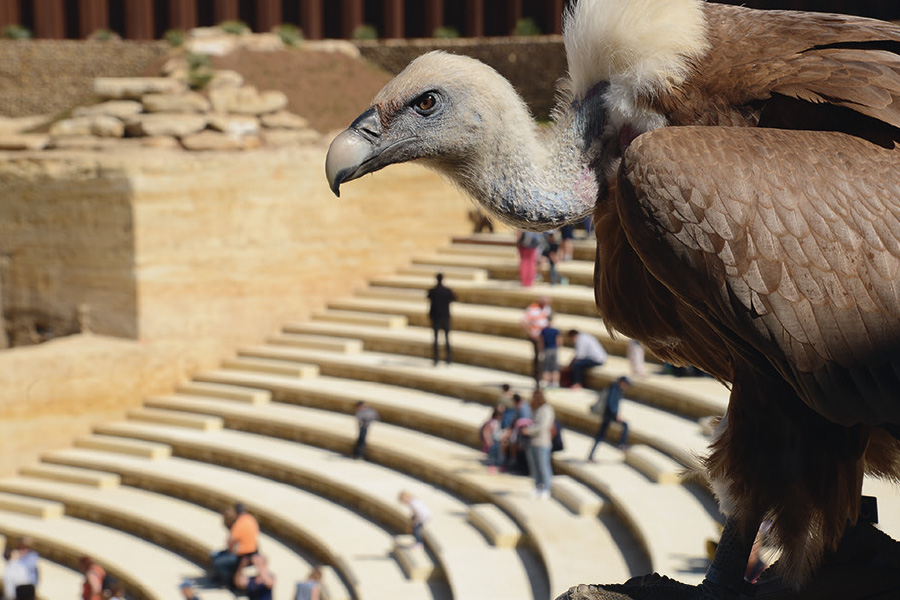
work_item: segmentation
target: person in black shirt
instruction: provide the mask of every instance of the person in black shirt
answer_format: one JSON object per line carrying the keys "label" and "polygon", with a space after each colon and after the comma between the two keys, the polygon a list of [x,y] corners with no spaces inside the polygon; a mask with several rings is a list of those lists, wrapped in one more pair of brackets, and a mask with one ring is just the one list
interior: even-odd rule
{"label": "person in black shirt", "polygon": [[427,296],[430,302],[429,316],[434,333],[433,352],[433,362],[436,367],[439,362],[439,331],[443,330],[445,346],[445,359],[448,365],[452,362],[452,354],[449,340],[450,320],[450,305],[456,298],[454,292],[449,288],[443,285],[443,274],[439,273],[436,276],[436,285],[428,291]]}

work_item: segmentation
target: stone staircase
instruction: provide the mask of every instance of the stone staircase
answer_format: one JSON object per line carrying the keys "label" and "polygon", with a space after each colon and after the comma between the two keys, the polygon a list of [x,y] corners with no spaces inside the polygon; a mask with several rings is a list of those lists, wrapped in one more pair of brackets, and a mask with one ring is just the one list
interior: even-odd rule
{"label": "stone staircase", "polygon": [[[726,409],[727,389],[708,378],[675,379],[651,362],[648,376],[635,380],[622,412],[630,427],[632,445],[624,452],[604,443],[591,464],[585,461],[598,419],[587,410],[596,395],[590,390],[549,389],[547,395],[564,427],[565,450],[554,454],[555,490],[551,500],[532,499],[530,478],[486,471],[478,434],[504,382],[529,395],[531,346],[517,325],[523,307],[538,294],[551,295],[558,328],[579,328],[598,335],[613,355],[607,364],[589,372],[588,388],[599,388],[628,370],[623,339],[611,339],[595,315],[591,288],[577,283],[590,269],[592,245],[584,240],[576,245],[576,260],[563,266],[571,285],[522,289],[515,281],[515,253],[510,235],[471,236],[425,257],[415,257],[409,270],[376,281],[354,297],[335,301],[307,322],[287,324],[263,343],[240,349],[217,369],[201,372],[169,394],[150,397],[124,421],[101,424],[72,447],[43,455],[42,462],[0,481],[0,535],[31,535],[49,566],[40,586],[46,591],[71,584],[78,555],[89,553],[125,582],[134,599],[175,599],[180,581],[201,577],[209,555],[226,536],[218,511],[237,501],[244,502],[261,523],[261,546],[277,576],[276,598],[293,598],[293,586],[316,564],[327,564],[324,589],[329,600],[434,599],[549,599],[578,583],[614,582],[654,570],[686,582],[699,582],[707,566],[705,540],[716,537],[719,517],[710,493],[683,472],[695,466],[708,441],[701,421]],[[460,300],[453,308],[454,365],[433,367],[424,293],[440,269]],[[410,547],[406,512],[396,498],[404,489],[423,499],[433,512],[422,550]],[[366,462],[348,459],[357,432],[352,410],[359,399],[369,402],[382,417],[370,432]],[[203,598],[232,597],[226,590],[204,590]],[[888,501],[895,502],[896,490],[878,488]],[[571,350],[561,350],[561,363],[569,360]]]}

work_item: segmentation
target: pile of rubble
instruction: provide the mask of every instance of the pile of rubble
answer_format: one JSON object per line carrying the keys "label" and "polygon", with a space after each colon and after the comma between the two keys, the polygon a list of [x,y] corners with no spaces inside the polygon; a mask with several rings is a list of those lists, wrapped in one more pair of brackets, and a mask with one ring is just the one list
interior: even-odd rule
{"label": "pile of rubble", "polygon": [[81,149],[92,150],[116,148],[125,145],[160,148],[181,148],[193,151],[250,149],[265,146],[277,147],[317,142],[321,137],[303,117],[287,111],[288,98],[281,91],[262,91],[245,84],[240,73],[224,70],[208,71],[207,80],[200,90],[191,90],[191,67],[185,57],[168,60],[160,77],[97,78],[92,85],[99,103],[74,109],[70,117],[53,122],[46,133],[25,133],[0,129],[0,150]]}

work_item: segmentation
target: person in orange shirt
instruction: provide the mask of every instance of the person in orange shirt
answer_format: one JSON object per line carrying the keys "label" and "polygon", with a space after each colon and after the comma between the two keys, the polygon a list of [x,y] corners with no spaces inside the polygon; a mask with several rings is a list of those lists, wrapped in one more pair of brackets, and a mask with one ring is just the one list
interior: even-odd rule
{"label": "person in orange shirt", "polygon": [[236,519],[233,525],[231,526],[228,544],[230,550],[239,558],[248,557],[256,553],[258,549],[259,526],[255,518],[250,514],[242,503],[237,503],[235,506]]}
{"label": "person in orange shirt", "polygon": [[247,510],[245,505],[237,502],[233,508],[226,509],[223,513],[223,520],[229,531],[225,549],[212,554],[210,576],[214,583],[220,585],[231,585],[235,573],[242,558],[252,556],[258,552],[258,543],[259,527],[256,520]]}

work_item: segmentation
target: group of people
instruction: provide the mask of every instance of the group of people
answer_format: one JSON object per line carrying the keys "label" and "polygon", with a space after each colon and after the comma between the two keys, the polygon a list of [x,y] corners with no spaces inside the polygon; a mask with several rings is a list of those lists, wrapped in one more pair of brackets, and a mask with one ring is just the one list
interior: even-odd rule
{"label": "group of people", "polygon": [[34,550],[32,538],[22,535],[15,544],[8,544],[4,551],[4,557],[6,564],[3,574],[3,596],[5,600],[33,600],[36,596],[36,590],[39,579],[38,562],[39,554]]}
{"label": "group of people", "polygon": [[[36,600],[39,580],[39,553],[35,550],[32,538],[28,536],[22,536],[13,544],[8,544],[4,550],[5,568],[2,574],[3,583],[2,596],[3,600]],[[123,583],[106,572],[104,568],[91,557],[83,554],[78,561],[78,569],[83,576],[80,596],[82,600],[125,600],[125,588]]]}
{"label": "group of people", "polygon": [[524,287],[531,287],[538,276],[538,268],[542,260],[546,259],[549,269],[549,283],[553,285],[565,283],[565,279],[560,274],[557,268],[557,263],[573,259],[574,235],[574,225],[565,225],[558,231],[550,231],[542,233],[538,233],[527,231],[516,231],[516,246],[519,258],[519,282]]}
{"label": "group of people", "polygon": [[[267,557],[259,551],[259,524],[243,503],[238,503],[222,511],[223,523],[228,531],[224,548],[211,554],[209,577],[211,584],[215,586],[225,586],[238,594],[245,596],[250,600],[271,600],[276,579],[274,573],[270,570]],[[295,589],[295,600],[319,600],[321,587],[322,571],[320,567],[315,567],[304,581],[298,582]],[[191,582],[184,582],[181,586],[181,592],[187,600],[199,599]]]}
{"label": "group of people", "polygon": [[546,498],[550,496],[552,484],[552,469],[551,454],[554,448],[554,438],[559,444],[559,426],[553,409],[540,389],[535,389],[529,402],[525,402],[521,395],[513,392],[508,384],[503,384],[498,402],[490,417],[481,428],[483,447],[488,456],[488,470],[492,473],[499,471],[528,473],[535,479],[534,495],[539,498]]}
{"label": "group of people", "polygon": [[[551,301],[550,296],[540,296],[526,307],[520,321],[523,330],[533,346],[533,360],[532,371],[536,386],[557,387],[561,385],[562,378],[558,357],[558,350],[562,343],[562,333],[553,324]],[[586,332],[570,328],[565,334],[576,353],[565,371],[565,384],[572,389],[581,389],[584,383],[586,369],[604,365],[609,355],[596,337]]]}

